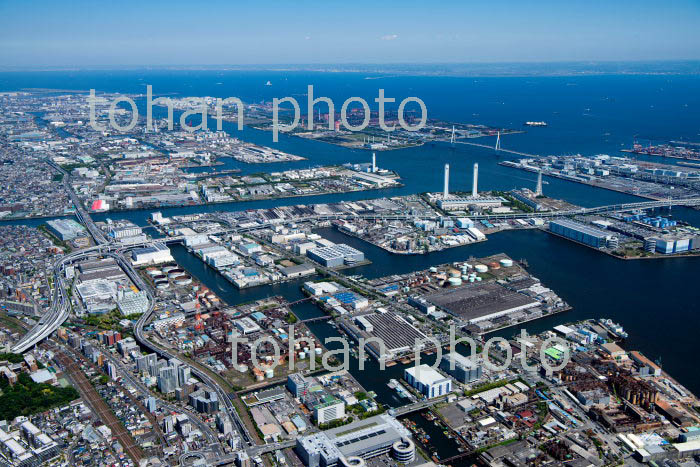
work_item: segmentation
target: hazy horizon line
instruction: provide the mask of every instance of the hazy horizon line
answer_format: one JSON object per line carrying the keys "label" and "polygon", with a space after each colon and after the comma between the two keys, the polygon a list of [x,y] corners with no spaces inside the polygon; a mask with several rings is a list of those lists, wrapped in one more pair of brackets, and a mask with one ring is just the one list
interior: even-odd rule
{"label": "hazy horizon line", "polygon": [[582,60],[560,61],[512,61],[490,62],[415,62],[375,63],[371,62],[309,63],[210,64],[164,64],[154,65],[132,64],[88,65],[38,65],[34,66],[16,65],[0,65],[0,72],[46,72],[69,71],[125,71],[148,70],[193,71],[238,71],[305,72],[390,73],[405,75],[444,76],[508,76],[531,75],[550,76],[611,74],[688,74],[692,75],[700,74],[700,59],[671,60],[657,59],[647,60]]}

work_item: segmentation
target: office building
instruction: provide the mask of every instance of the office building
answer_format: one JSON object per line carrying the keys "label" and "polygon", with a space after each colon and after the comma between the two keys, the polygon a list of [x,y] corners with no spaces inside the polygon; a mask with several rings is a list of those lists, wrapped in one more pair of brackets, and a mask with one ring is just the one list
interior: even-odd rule
{"label": "office building", "polygon": [[189,394],[189,403],[198,413],[213,413],[219,410],[219,403],[217,394],[214,391],[207,387],[203,387]]}
{"label": "office building", "polygon": [[299,373],[295,373],[288,375],[286,388],[297,398],[301,398],[305,394],[309,387],[309,381],[303,376]]}
{"label": "office building", "polygon": [[329,394],[325,394],[312,406],[314,419],[318,425],[324,424],[337,419],[345,418],[345,403]]}
{"label": "office building", "polygon": [[157,408],[157,403],[155,397],[151,396],[149,396],[146,401],[146,406],[147,410],[151,413],[155,413],[155,412]]}
{"label": "office building", "polygon": [[191,371],[190,367],[184,365],[180,365],[177,369],[178,373],[178,387],[181,387],[187,384],[191,377]]}
{"label": "office building", "polygon": [[146,373],[151,376],[157,376],[156,370],[157,366],[157,356],[154,352],[150,354],[138,357],[136,360],[137,369],[139,373]]}
{"label": "office building", "polygon": [[174,366],[165,366],[167,367],[160,368],[158,372],[158,388],[161,392],[165,394],[173,392],[178,387],[177,370]]}

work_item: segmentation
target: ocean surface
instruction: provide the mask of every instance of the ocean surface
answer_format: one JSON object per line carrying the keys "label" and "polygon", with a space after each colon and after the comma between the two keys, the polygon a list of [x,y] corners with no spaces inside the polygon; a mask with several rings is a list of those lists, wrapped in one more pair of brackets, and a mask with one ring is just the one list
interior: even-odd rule
{"label": "ocean surface", "polygon": [[[700,77],[616,75],[600,76],[497,78],[416,77],[341,73],[208,71],[147,71],[0,73],[0,91],[40,88],[135,93],[145,93],[145,84],[152,84],[156,95],[239,97],[246,103],[293,95],[305,107],[306,86],[313,83],[315,95],[331,97],[338,109],[346,98],[357,95],[372,102],[381,87],[398,100],[414,95],[425,101],[430,118],[522,129],[526,120],[545,120],[550,125],[545,128],[527,128],[527,133],[503,136],[501,147],[535,154],[618,154],[619,150],[639,141],[666,142],[670,140],[700,141]],[[622,261],[540,231],[508,231],[489,236],[487,242],[420,256],[397,256],[329,228],[320,232],[328,238],[352,244],[365,251],[373,263],[346,272],[374,277],[425,268],[432,265],[502,252],[516,259],[528,259],[530,271],[574,307],[568,312],[525,325],[530,332],[539,332],[561,323],[588,318],[608,317],[621,323],[631,335],[624,347],[641,350],[694,392],[700,393],[700,378],[694,359],[700,326],[700,294],[695,287],[700,274],[700,258]],[[478,161],[480,190],[534,187],[536,175],[500,166],[499,161],[515,158],[481,148],[432,144],[423,147],[377,153],[378,166],[399,172],[405,187],[348,194],[164,209],[164,215],[203,211],[232,210],[370,198],[441,190],[443,163],[451,164],[451,190],[470,190],[472,164]],[[240,168],[246,173],[315,165],[370,161],[370,151],[354,150],[283,135],[273,144],[271,133],[247,128],[238,133],[230,124],[224,128],[242,139],[307,157],[306,161],[266,165],[247,165],[226,159],[226,168]],[[299,282],[239,291],[180,247],[173,247],[176,258],[231,305],[278,293],[292,300],[300,296]],[[632,196],[546,177],[545,194],[586,207],[639,200]],[[387,380],[402,375],[402,365],[396,365],[383,374],[375,371],[352,372],[364,386],[379,393],[381,401],[394,406],[403,403],[385,388]],[[95,219],[128,218],[144,226],[150,210],[95,215]],[[700,226],[700,211],[673,207],[672,217]],[[321,338],[337,334],[327,323],[313,323],[312,330]],[[303,304],[294,310],[305,317],[320,313],[313,305]],[[519,329],[513,328],[498,333],[508,337]],[[474,142],[493,144],[493,139],[481,139]],[[35,226],[45,220],[24,221]]]}

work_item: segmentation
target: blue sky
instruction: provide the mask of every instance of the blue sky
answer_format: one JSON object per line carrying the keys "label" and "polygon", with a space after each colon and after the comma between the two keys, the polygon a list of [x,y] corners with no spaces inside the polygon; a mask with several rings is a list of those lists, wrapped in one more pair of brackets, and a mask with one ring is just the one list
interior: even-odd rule
{"label": "blue sky", "polygon": [[277,1],[129,1],[112,2],[92,1],[22,1],[0,0],[0,66],[19,66],[202,65],[288,64],[303,63],[390,63],[551,61],[700,59],[700,0],[678,1],[614,0],[604,1],[451,1],[445,2],[413,1],[389,2],[354,0],[341,2]]}

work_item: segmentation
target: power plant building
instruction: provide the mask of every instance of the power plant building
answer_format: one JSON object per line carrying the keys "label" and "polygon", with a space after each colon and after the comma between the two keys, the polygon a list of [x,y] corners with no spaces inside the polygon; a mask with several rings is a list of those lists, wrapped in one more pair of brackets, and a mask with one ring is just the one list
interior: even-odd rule
{"label": "power plant building", "polygon": [[461,197],[454,196],[446,199],[440,199],[437,201],[438,207],[446,211],[467,210],[473,207],[476,208],[485,208],[500,207],[504,200],[500,197],[471,197],[473,196]]}

